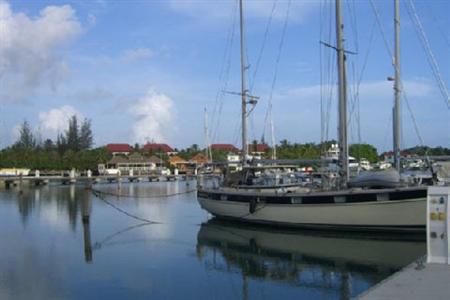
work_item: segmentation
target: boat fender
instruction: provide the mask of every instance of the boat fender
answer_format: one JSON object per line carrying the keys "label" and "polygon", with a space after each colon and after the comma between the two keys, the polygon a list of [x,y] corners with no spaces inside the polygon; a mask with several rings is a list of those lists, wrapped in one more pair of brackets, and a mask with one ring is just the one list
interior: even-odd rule
{"label": "boat fender", "polygon": [[257,201],[257,199],[253,198],[252,197],[249,203],[249,213],[252,214],[256,211]]}

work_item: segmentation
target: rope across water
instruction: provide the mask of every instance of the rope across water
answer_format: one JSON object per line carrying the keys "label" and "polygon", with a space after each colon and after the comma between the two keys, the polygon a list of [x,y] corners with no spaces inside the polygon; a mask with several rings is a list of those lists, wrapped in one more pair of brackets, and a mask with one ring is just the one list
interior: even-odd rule
{"label": "rope across water", "polygon": [[167,194],[163,194],[143,196],[135,196],[120,194],[121,193],[106,192],[91,188],[92,193],[99,199],[116,210],[123,214],[127,216],[146,223],[157,224],[162,224],[162,222],[159,222],[140,217],[130,213],[119,207],[113,203],[105,199],[105,196],[114,196],[120,198],[158,198],[171,197],[184,194],[188,194],[196,191],[196,189],[186,190],[186,191]]}

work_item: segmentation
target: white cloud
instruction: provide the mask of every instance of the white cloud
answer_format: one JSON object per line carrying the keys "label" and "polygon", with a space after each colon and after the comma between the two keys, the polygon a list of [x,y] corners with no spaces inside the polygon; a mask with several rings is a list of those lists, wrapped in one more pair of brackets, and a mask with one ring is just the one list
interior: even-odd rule
{"label": "white cloud", "polygon": [[123,54],[123,60],[126,62],[130,63],[142,60],[145,60],[150,58],[154,56],[154,52],[151,49],[147,48],[138,48],[134,49],[130,49],[126,50]]}
{"label": "white cloud", "polygon": [[68,120],[75,114],[80,121],[84,118],[81,113],[71,106],[65,104],[64,106],[57,108],[52,109],[48,111],[39,113],[39,127],[45,137],[54,137],[58,132],[62,132],[68,129]]}
{"label": "white cloud", "polygon": [[170,97],[152,90],[150,90],[145,96],[138,100],[136,104],[131,107],[130,111],[136,118],[133,128],[134,141],[141,143],[144,143],[152,140],[156,142],[166,142],[170,135],[176,130],[175,119],[175,112],[174,103]]}
{"label": "white cloud", "polygon": [[82,29],[71,6],[67,5],[59,6],[48,6],[41,10],[38,16],[30,17],[23,13],[14,13],[8,3],[0,0],[0,77],[3,82],[1,99],[22,100],[43,83],[47,83],[50,87],[55,88],[58,82],[68,74],[68,68],[65,62],[61,59],[59,50],[81,33]]}
{"label": "white cloud", "polygon": [[[182,1],[176,0],[170,0],[169,3],[170,8],[176,12],[198,19],[217,20],[229,18],[234,6],[236,5],[237,1],[227,1],[223,0],[219,1],[209,1],[187,0]],[[244,1],[244,10],[245,18],[267,18],[271,15],[274,1],[258,1]],[[291,5],[289,11],[291,21],[298,22],[302,22],[320,4],[316,1],[291,1]],[[289,1],[285,0],[278,0],[274,12],[274,20],[284,20]]]}

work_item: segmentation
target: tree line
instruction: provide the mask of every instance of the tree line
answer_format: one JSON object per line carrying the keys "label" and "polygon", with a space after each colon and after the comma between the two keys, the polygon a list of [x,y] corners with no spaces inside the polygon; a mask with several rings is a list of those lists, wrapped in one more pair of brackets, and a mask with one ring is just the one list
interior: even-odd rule
{"label": "tree line", "polygon": [[[104,147],[92,148],[94,140],[90,120],[85,119],[80,123],[76,116],[72,116],[68,121],[67,130],[57,135],[56,141],[49,139],[42,140],[34,134],[28,122],[24,121],[19,130],[19,137],[14,144],[0,151],[0,168],[9,167],[22,167],[43,170],[66,170],[74,168],[81,170],[96,170],[99,163],[104,163],[111,159],[112,155]],[[277,145],[277,159],[320,159],[331,146],[338,143],[334,140],[318,143],[293,143],[285,139]],[[367,159],[373,164],[381,158],[375,146],[368,144],[350,144],[349,149],[349,154],[359,160],[363,158]],[[431,148],[424,146],[417,146],[403,151],[412,155],[450,155],[450,149],[442,147]],[[205,153],[205,149],[200,148],[196,143],[184,149],[175,149],[179,156],[186,160],[190,159],[198,153]],[[213,161],[226,161],[228,153],[226,151],[212,150]],[[149,152],[143,153],[139,145],[135,144],[134,151],[140,152],[145,156],[157,155],[167,163],[169,158],[166,154]],[[262,156],[266,159],[271,159],[273,148]]]}
{"label": "tree line", "polygon": [[34,134],[32,128],[26,120],[21,124],[17,141],[10,146],[0,151],[0,167],[7,168],[16,167],[20,167],[43,170],[66,170],[74,168],[81,170],[89,169],[93,170],[97,169],[98,163],[106,161],[110,159],[110,155],[103,146],[92,150],[93,142],[93,134],[91,128],[91,120],[85,119],[80,123],[76,115],[68,119],[67,130],[57,135],[56,142],[49,138],[42,141],[38,135]]}
{"label": "tree line", "polygon": [[36,137],[29,124],[26,120],[22,123],[19,129],[19,135],[18,140],[10,147],[15,150],[37,150],[41,149],[48,150],[56,150],[62,154],[66,151],[71,150],[75,152],[91,149],[93,143],[93,136],[91,128],[91,121],[88,119],[84,119],[80,126],[76,115],[73,115],[68,121],[68,129],[63,133],[58,134],[56,142],[49,138],[42,142],[40,138]]}

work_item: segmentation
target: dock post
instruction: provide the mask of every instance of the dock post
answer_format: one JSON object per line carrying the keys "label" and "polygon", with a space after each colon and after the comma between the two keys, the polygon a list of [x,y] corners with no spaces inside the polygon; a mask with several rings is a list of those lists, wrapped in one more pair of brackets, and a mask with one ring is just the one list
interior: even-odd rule
{"label": "dock post", "polygon": [[23,175],[21,172],[19,175],[19,194],[22,194],[23,192]]}
{"label": "dock post", "polygon": [[40,172],[39,170],[35,170],[35,186],[39,186],[41,182],[39,179],[40,177]]}
{"label": "dock post", "polygon": [[134,177],[132,176],[134,176],[134,172],[133,169],[130,169],[129,172],[129,179],[128,177],[129,181],[129,182],[133,182],[134,181]]}
{"label": "dock post", "polygon": [[73,168],[70,172],[70,183],[72,184],[76,182],[75,175],[75,169]]}
{"label": "dock post", "polygon": [[89,192],[90,191],[85,191],[85,194],[83,198],[82,205],[82,220],[83,226],[84,248],[85,260],[88,264],[92,262],[92,247],[91,243],[90,226],[91,201],[91,200]]}
{"label": "dock post", "polygon": [[117,173],[117,190],[120,191],[121,189],[121,177],[120,179],[121,174],[120,169]]}

